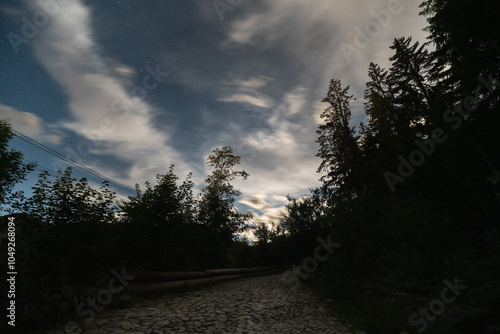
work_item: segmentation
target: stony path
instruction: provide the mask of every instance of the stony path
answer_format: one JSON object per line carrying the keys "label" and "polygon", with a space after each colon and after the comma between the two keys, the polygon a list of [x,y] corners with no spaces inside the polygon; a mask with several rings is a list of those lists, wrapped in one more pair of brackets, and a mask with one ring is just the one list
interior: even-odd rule
{"label": "stony path", "polygon": [[[152,300],[138,302],[130,309],[118,309],[101,312],[94,320],[80,323],[82,334],[109,334],[113,333],[144,334],[193,333],[301,333],[349,333],[349,329],[341,324],[310,291],[303,287],[292,290],[285,286],[278,275],[246,278],[218,284],[201,290],[189,292],[183,295],[171,295]],[[57,331],[53,334],[63,334],[63,331]]]}

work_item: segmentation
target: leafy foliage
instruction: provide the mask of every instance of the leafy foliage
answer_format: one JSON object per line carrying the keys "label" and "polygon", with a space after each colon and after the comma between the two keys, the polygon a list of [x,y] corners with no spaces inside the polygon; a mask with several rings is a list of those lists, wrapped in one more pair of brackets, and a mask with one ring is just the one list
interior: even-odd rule
{"label": "leafy foliage", "polygon": [[89,185],[86,178],[77,179],[72,177],[72,168],[68,167],[64,172],[58,171],[56,179],[52,181],[47,171],[40,174],[38,182],[33,188],[33,196],[20,203],[17,205],[22,211],[39,220],[47,224],[61,225],[70,224],[99,223],[113,223],[116,207],[114,203],[115,193],[108,189],[109,185],[107,181],[103,181],[103,186],[99,189],[95,189]]}
{"label": "leafy foliage", "polygon": [[51,180],[47,172],[41,173],[39,180],[33,188],[33,194],[30,198],[19,197],[14,206],[23,212],[19,223],[23,227],[18,237],[20,241],[17,248],[21,252],[17,266],[23,274],[21,286],[25,289],[32,288],[37,285],[47,288],[55,288],[69,284],[84,286],[90,281],[99,280],[110,265],[108,254],[102,252],[112,239],[110,228],[115,220],[114,192],[110,191],[105,181],[101,189],[95,189],[90,186],[85,178],[78,180],[71,176],[72,171],[69,167],[65,172],[59,171],[55,180]]}
{"label": "leafy foliage", "polygon": [[11,193],[16,184],[25,180],[26,174],[34,169],[35,165],[34,163],[23,163],[23,154],[17,150],[8,149],[8,143],[13,137],[13,133],[9,123],[3,120],[0,120],[0,210],[4,210],[4,205],[10,203],[9,199],[14,200],[20,194],[13,194]]}
{"label": "leafy foliage", "polygon": [[174,174],[174,165],[171,165],[167,174],[156,176],[157,184],[153,186],[146,181],[146,190],[142,193],[138,184],[136,186],[136,197],[130,197],[120,205],[122,211],[119,227],[122,237],[120,241],[127,262],[137,268],[152,269],[178,268],[182,266],[182,262],[186,257],[187,249],[191,243],[186,241],[183,233],[196,235],[195,226],[189,226],[195,223],[195,208],[196,204],[193,197],[192,189],[194,185],[190,173],[181,185],[177,184],[178,177]]}
{"label": "leafy foliage", "polygon": [[241,192],[233,187],[231,183],[236,177],[241,177],[244,181],[250,175],[244,171],[237,171],[233,169],[240,164],[241,158],[234,155],[232,149],[228,146],[213,150],[213,154],[208,157],[207,164],[213,168],[212,174],[207,177],[205,181],[207,184],[202,190],[199,212],[199,218],[201,222],[209,226],[212,230],[222,232],[231,235],[241,229],[248,218],[248,216],[237,212],[234,206],[235,197],[241,195]]}

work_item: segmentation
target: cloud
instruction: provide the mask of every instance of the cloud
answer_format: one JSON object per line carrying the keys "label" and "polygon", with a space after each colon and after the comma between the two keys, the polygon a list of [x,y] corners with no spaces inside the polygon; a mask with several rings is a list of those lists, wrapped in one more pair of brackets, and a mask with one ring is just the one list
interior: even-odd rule
{"label": "cloud", "polygon": [[278,224],[280,219],[283,217],[286,211],[284,207],[278,207],[276,208],[269,208],[265,209],[263,214],[260,218],[260,222],[268,224],[273,223]]}
{"label": "cloud", "polygon": [[327,106],[326,104],[320,101],[316,101],[313,106],[313,110],[314,110],[313,114],[314,120],[317,125],[319,125],[323,123],[323,119],[320,116]]}
{"label": "cloud", "polygon": [[244,79],[235,77],[232,82],[223,82],[223,84],[237,87],[237,92],[229,96],[225,97],[219,97],[218,101],[229,102],[234,102],[247,103],[258,107],[265,108],[271,108],[274,103],[272,98],[265,94],[259,92],[258,90],[266,85],[269,81],[273,80],[270,78],[262,75],[258,77],[253,77],[248,79]]}
{"label": "cloud", "polygon": [[[127,173],[141,181],[150,180],[158,173],[164,173],[172,162],[176,164],[176,173],[181,176],[194,170],[194,180],[198,187],[210,170],[204,160],[215,146],[230,145],[242,159],[242,168],[251,174],[249,180],[234,182],[244,195],[239,203],[252,209],[257,220],[264,222],[277,221],[286,203],[286,193],[296,197],[307,194],[309,189],[320,185],[317,170],[321,160],[315,156],[318,150],[316,130],[321,121],[319,114],[327,107],[321,101],[326,95],[330,78],[341,79],[343,86],[351,85],[351,93],[359,98],[352,105],[354,125],[364,119],[362,99],[369,61],[373,61],[387,67],[393,37],[415,34],[415,27],[424,26],[424,19],[418,16],[418,3],[402,0],[404,10],[392,19],[389,25],[348,63],[339,47],[342,42],[352,43],[355,37],[355,27],[362,27],[373,18],[370,12],[384,10],[388,1],[354,0],[340,4],[330,0],[307,1],[303,0],[257,2],[236,8],[224,23],[220,22],[210,2],[193,3],[194,9],[182,14],[189,6],[173,4],[175,11],[161,4],[145,7],[141,16],[126,8],[128,4],[120,4],[119,20],[106,17],[105,5],[95,3],[96,11],[81,0],[74,0],[62,6],[60,10],[30,43],[39,62],[61,88],[68,102],[69,114],[52,126],[67,129],[92,142],[94,154],[116,159],[128,166]],[[148,70],[123,63],[113,56],[125,59],[138,58],[141,64],[158,62],[162,71],[176,70],[160,85],[161,95],[139,89]],[[124,30],[134,35],[123,39],[117,38]],[[165,24],[153,29],[149,23],[155,20]],[[122,183],[131,184],[123,176],[113,178]],[[40,10],[35,3],[26,1],[34,11]],[[101,32],[98,40],[94,34],[99,27]],[[127,27],[122,21],[123,16],[129,23]],[[423,33],[414,39],[422,40]]]}
{"label": "cloud", "polygon": [[239,77],[233,75],[233,79],[232,82],[222,82],[228,85],[232,85],[238,87],[242,89],[255,90],[264,87],[267,83],[268,82],[273,80],[272,78],[262,75],[257,76],[259,77],[251,77],[253,78],[246,79]]}
{"label": "cloud", "polygon": [[37,115],[30,113],[21,111],[6,105],[0,105],[0,118],[9,122],[13,129],[38,141],[44,143],[48,143],[57,144],[61,142],[61,137],[47,131],[47,129],[42,126],[42,120]]}
{"label": "cloud", "polygon": [[[159,173],[164,173],[170,164],[175,163],[177,169],[186,175],[190,169],[181,156],[169,143],[171,137],[168,125],[161,132],[154,127],[154,115],[160,111],[147,102],[148,90],[144,87],[159,85],[165,78],[161,76],[158,82],[158,68],[153,67],[142,69],[144,74],[140,83],[135,85],[131,77],[136,73],[135,69],[103,56],[103,51],[95,40],[91,24],[91,9],[81,1],[76,0],[60,7],[60,12],[52,17],[49,25],[42,29],[34,43],[34,51],[38,60],[66,94],[69,100],[70,120],[61,120],[57,126],[71,130],[91,141],[94,154],[115,157],[132,164],[128,172],[134,179],[149,180]],[[118,181],[130,184],[131,180],[121,179],[116,175]],[[160,73],[166,70],[159,68]],[[100,166],[90,166],[98,169]]]}
{"label": "cloud", "polygon": [[244,94],[239,93],[223,98],[219,98],[219,101],[230,102],[237,102],[246,103],[260,107],[265,108],[269,108],[272,104],[272,100],[267,96],[263,94],[256,94],[256,96],[248,95],[250,94]]}
{"label": "cloud", "polygon": [[255,221],[268,223],[272,221],[277,223],[284,212],[284,206],[287,202],[285,195],[289,194],[295,197],[307,194],[310,189],[320,185],[316,171],[320,161],[315,155],[318,149],[315,142],[317,125],[314,115],[314,111],[310,111],[307,102],[307,90],[300,86],[285,94],[283,101],[267,113],[266,121],[268,129],[251,132],[239,137],[240,147],[254,149],[254,155],[242,160],[242,167],[251,174],[247,181],[236,181],[235,185],[239,188],[244,190],[245,197],[240,202],[259,211],[259,217]]}
{"label": "cloud", "polygon": [[414,35],[414,40],[425,41],[425,32],[416,30],[416,27],[425,28],[425,19],[419,15],[419,3],[410,0],[401,1],[400,12],[391,16],[388,22],[371,40],[369,44],[352,57],[352,61],[348,63],[340,46],[342,42],[353,44],[356,36],[356,28],[364,29],[368,22],[378,22],[371,13],[386,10],[391,1],[353,0],[342,4],[342,8],[328,0],[319,0],[312,3],[306,1],[268,2],[267,7],[258,12],[248,12],[243,19],[232,21],[227,40],[223,43],[228,47],[255,46],[264,51],[278,46],[287,57],[306,68],[300,80],[302,84],[315,90],[325,87],[331,78],[343,79],[344,86],[350,84],[356,89],[356,95],[361,97],[367,77],[366,73],[370,62],[380,63],[383,67],[389,65],[388,59],[393,51],[388,49],[395,37]]}
{"label": "cloud", "polygon": [[[351,85],[350,93],[358,99],[352,102],[353,126],[366,119],[363,109],[363,95],[369,62],[375,62],[387,67],[392,51],[389,47],[395,37],[414,35],[416,40],[424,40],[424,33],[414,31],[418,27],[425,27],[425,19],[419,16],[418,2],[402,1],[402,11],[392,17],[387,27],[382,29],[379,34],[348,63],[340,47],[341,42],[353,43],[356,27],[364,28],[366,23],[375,20],[370,11],[379,12],[387,8],[388,1],[355,0],[343,3],[341,9],[329,0],[320,0],[313,3],[307,1],[267,2],[263,8],[250,11],[229,22],[227,39],[220,43],[225,49],[248,51],[256,48],[268,57],[259,56],[259,60],[273,62],[265,64],[259,63],[258,68],[268,69],[279,68],[273,76],[273,84],[288,88],[281,92],[281,97],[268,93],[273,100],[279,102],[272,106],[267,104],[268,111],[264,116],[266,127],[245,131],[244,124],[232,124],[240,134],[237,141],[247,155],[244,168],[251,174],[248,181],[238,183],[248,197],[243,201],[259,211],[261,222],[275,221],[283,212],[286,199],[279,195],[288,194],[297,197],[308,194],[309,189],[319,185],[320,174],[315,172],[321,161],[315,155],[319,148],[315,131],[322,121],[319,115],[328,106],[320,101],[326,96],[330,79],[341,79],[343,86]],[[247,96],[231,96],[234,101],[258,104],[258,100],[250,101],[250,97],[256,97],[262,87],[256,84],[254,93]],[[238,82],[243,90],[245,82],[255,82],[251,76]],[[256,197],[261,191],[266,197]],[[251,204],[248,199],[255,200]]]}
{"label": "cloud", "polygon": [[245,197],[238,202],[246,205],[254,209],[260,210],[269,206],[269,203],[266,202],[264,198],[266,197],[266,195],[262,193],[256,193],[254,197]]}

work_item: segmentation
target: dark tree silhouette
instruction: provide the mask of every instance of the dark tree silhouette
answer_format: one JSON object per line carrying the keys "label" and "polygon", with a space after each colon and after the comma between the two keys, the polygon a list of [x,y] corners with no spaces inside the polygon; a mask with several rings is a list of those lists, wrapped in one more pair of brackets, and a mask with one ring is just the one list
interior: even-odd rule
{"label": "dark tree silhouette", "polygon": [[24,181],[28,172],[33,171],[36,164],[32,163],[23,163],[23,155],[21,152],[14,150],[8,148],[8,143],[14,137],[10,124],[4,120],[0,120],[0,211],[5,210],[4,206],[10,198],[11,200],[15,199],[17,194],[13,194],[11,193],[17,183]]}
{"label": "dark tree silhouette", "polygon": [[353,99],[353,95],[348,95],[349,86],[342,89],[340,80],[331,80],[329,86],[327,96],[321,101],[330,105],[320,115],[324,122],[319,127],[317,131],[320,148],[316,156],[320,157],[322,160],[317,172],[327,172],[321,178],[326,190],[330,193],[340,196],[345,196],[349,197],[356,193],[358,189],[358,176],[359,174],[357,162],[359,157],[359,148],[357,144],[357,139],[354,128],[350,124],[351,116],[350,103]]}

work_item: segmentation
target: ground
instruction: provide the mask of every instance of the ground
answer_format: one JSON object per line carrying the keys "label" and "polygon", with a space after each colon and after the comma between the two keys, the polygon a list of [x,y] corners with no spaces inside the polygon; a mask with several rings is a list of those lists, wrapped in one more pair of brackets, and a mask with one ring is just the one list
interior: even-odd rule
{"label": "ground", "polygon": [[[135,334],[200,333],[311,333],[332,333],[345,334],[349,333],[348,327],[342,324],[320,299],[304,286],[291,288],[285,285],[279,273],[267,276],[250,277],[217,284],[178,295],[171,294],[138,302],[126,309],[105,310],[97,315],[94,320],[86,319],[77,320],[81,334]],[[64,334],[63,329],[49,332],[55,334]]]}

